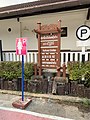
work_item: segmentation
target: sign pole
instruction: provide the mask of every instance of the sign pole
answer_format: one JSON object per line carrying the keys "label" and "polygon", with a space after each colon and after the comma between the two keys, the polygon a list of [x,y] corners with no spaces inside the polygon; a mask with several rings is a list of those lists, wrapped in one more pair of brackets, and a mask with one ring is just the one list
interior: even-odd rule
{"label": "sign pole", "polygon": [[24,55],[22,55],[22,101],[24,101]]}
{"label": "sign pole", "polygon": [[24,101],[24,55],[28,54],[27,53],[27,48],[26,50],[27,45],[26,41],[27,43],[27,38],[16,38],[16,54],[18,55],[22,55],[22,101]]}

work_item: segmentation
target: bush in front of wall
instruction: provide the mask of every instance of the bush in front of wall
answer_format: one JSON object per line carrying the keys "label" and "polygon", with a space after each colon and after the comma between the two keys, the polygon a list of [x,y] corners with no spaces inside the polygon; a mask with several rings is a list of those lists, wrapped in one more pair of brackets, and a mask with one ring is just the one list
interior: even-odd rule
{"label": "bush in front of wall", "polygon": [[85,72],[85,81],[84,85],[87,87],[90,87],[90,71],[86,71],[88,72]]}
{"label": "bush in front of wall", "polygon": [[88,61],[83,63],[81,62],[68,62],[67,67],[67,68],[69,75],[69,79],[72,80],[78,80],[76,81],[84,79],[85,80],[85,84],[88,86],[90,86],[90,61]]}
{"label": "bush in front of wall", "polygon": [[68,62],[67,64],[67,68],[69,75],[69,79],[72,80],[77,80],[81,79],[81,75],[82,77],[81,72],[81,64],[78,62]]}
{"label": "bush in front of wall", "polygon": [[[6,62],[8,61],[2,62],[4,61],[0,62],[0,77],[6,79],[7,80],[18,79],[16,78],[21,77],[22,71],[22,66],[21,62],[17,61],[19,62],[14,62],[10,61]],[[25,72],[25,77],[26,79],[31,78],[31,75],[33,75],[33,63],[25,63],[25,70],[24,74]]]}
{"label": "bush in front of wall", "polygon": [[83,106],[87,108],[90,107],[90,100],[86,98],[82,99],[82,102]]}
{"label": "bush in front of wall", "polygon": [[5,61],[7,62],[0,62],[0,77],[1,77],[7,80],[12,80],[14,77],[14,79],[19,77],[20,75],[21,77],[21,62],[14,62],[8,61],[10,62]]}
{"label": "bush in front of wall", "polygon": [[25,78],[25,79],[29,79],[30,80],[32,75],[34,74],[34,64],[32,63],[25,63],[24,71],[26,72],[24,72]]}

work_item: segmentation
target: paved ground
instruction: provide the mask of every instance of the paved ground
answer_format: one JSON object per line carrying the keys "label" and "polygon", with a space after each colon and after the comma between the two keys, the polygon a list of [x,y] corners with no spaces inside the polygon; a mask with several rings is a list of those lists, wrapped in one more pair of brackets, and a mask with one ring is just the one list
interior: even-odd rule
{"label": "paved ground", "polygon": [[10,108],[0,107],[0,120],[73,120],[71,119],[65,118],[54,116],[42,114],[37,113],[23,110],[16,109]]}
{"label": "paved ground", "polygon": [[[10,120],[21,120],[19,119],[26,120],[49,120],[53,119],[58,120],[68,120],[70,119],[66,119],[64,118],[68,118],[76,120],[89,120],[90,118],[90,113],[87,113],[79,111],[79,109],[75,106],[71,106],[65,105],[58,103],[55,99],[60,99],[65,98],[63,99],[68,99],[72,100],[70,99],[72,98],[66,98],[62,96],[63,97],[48,95],[37,95],[33,94],[32,96],[39,96],[37,97],[32,97],[32,101],[28,107],[27,106],[26,110],[13,109],[12,102],[13,102],[18,99],[22,97],[17,95],[4,94],[0,93],[0,120],[9,120],[8,116],[9,118],[10,116]],[[72,99],[73,100],[79,100],[81,99],[73,98]],[[6,91],[1,91],[4,93],[6,93]],[[44,98],[40,96],[44,96],[46,98]],[[52,97],[53,99],[51,99]],[[47,98],[49,99],[46,99]],[[56,117],[57,116],[59,117]],[[19,118],[16,118],[17,117]],[[17,119],[14,119],[15,118]]]}
{"label": "paved ground", "polygon": [[32,113],[30,114],[25,113],[25,112],[24,110],[22,114],[22,111],[17,111],[13,109],[7,109],[1,108],[0,111],[0,120],[51,120],[53,119],[49,119],[47,116],[47,118],[43,117],[39,117],[39,116],[32,115]]}

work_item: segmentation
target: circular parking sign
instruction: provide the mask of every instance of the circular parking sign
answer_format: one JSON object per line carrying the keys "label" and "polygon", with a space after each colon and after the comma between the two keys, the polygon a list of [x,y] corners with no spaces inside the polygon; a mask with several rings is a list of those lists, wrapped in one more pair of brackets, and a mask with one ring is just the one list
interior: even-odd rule
{"label": "circular parking sign", "polygon": [[83,25],[79,27],[76,31],[76,35],[78,39],[84,41],[89,39],[90,37],[90,27],[85,25]]}

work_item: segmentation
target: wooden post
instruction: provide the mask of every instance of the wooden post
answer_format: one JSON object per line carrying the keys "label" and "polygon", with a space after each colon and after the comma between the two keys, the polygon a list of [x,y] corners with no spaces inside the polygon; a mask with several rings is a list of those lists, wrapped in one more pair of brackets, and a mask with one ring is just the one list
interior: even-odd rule
{"label": "wooden post", "polygon": [[34,69],[35,73],[34,73],[36,77],[37,73],[37,64],[34,64]]}
{"label": "wooden post", "polygon": [[63,78],[65,81],[66,77],[66,66],[64,62],[63,67]]}
{"label": "wooden post", "polygon": [[61,67],[60,63],[61,65],[60,60],[60,49],[61,39],[61,20],[58,20],[58,28],[60,31],[60,32],[58,31],[58,43],[57,56],[58,61],[57,62],[57,76],[60,77],[60,67]]}
{"label": "wooden post", "polygon": [[[41,56],[41,36],[42,35],[38,34],[38,60],[39,72],[40,77],[42,73],[42,72],[41,59],[42,61]],[[41,23],[40,22],[36,23],[38,24],[38,31],[41,30]]]}

